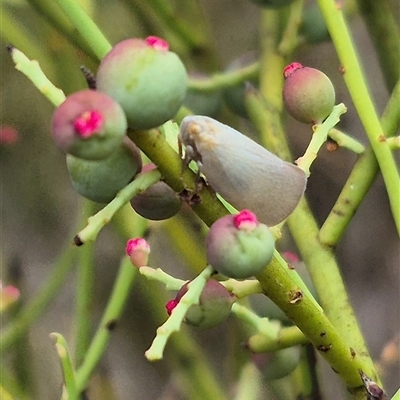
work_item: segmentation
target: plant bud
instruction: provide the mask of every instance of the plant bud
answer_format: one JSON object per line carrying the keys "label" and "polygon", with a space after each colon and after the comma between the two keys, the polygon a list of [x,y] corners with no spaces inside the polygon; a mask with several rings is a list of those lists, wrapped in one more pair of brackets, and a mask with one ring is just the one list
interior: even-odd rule
{"label": "plant bud", "polygon": [[98,91],[87,89],[69,95],[66,99],[54,112],[52,124],[52,131],[54,140],[56,145],[61,151],[83,159],[92,160],[99,160],[108,157],[113,151],[117,149],[125,136],[127,128],[127,122],[124,112],[119,104],[113,99],[107,95]]}
{"label": "plant bud", "polygon": [[159,126],[173,117],[181,106],[186,93],[188,80],[185,68],[179,57],[175,53],[168,51],[168,43],[157,37],[152,36],[144,40],[135,38],[125,40],[114,46],[101,62],[97,74],[97,87],[118,101],[126,113],[129,127],[133,129],[147,129]]}
{"label": "plant bud", "polygon": [[251,0],[252,2],[257,4],[262,7],[269,8],[278,8],[286,6],[294,2],[294,0]]}
{"label": "plant bud", "polygon": [[0,313],[1,313],[7,309],[12,305],[19,299],[20,295],[20,290],[15,287],[11,285],[3,286],[1,279],[0,281]]}
{"label": "plant bud", "polygon": [[150,246],[144,238],[137,238],[128,240],[126,246],[126,253],[130,258],[133,265],[138,268],[142,267],[147,265],[148,261],[148,257],[150,252]]}
{"label": "plant bud", "polygon": [[259,273],[265,268],[272,258],[274,250],[275,241],[273,236],[267,226],[258,222],[257,218],[251,211],[243,210],[238,214],[225,216],[219,219],[211,226],[206,239],[206,250],[208,262],[219,272],[229,277],[237,279],[246,279]]}
{"label": "plant bud", "polygon": [[[133,209],[142,217],[151,220],[164,220],[172,217],[180,211],[182,203],[178,196],[165,182],[159,181],[151,186],[141,193],[133,197],[130,202]],[[153,164],[148,164],[143,167],[142,172],[149,171],[157,167]]]}
{"label": "plant bud", "polygon": [[305,67],[298,63],[292,63],[285,68],[284,73],[285,80],[283,90],[283,100],[287,110],[292,117],[303,123],[314,124],[320,123],[331,113],[335,103],[335,91],[332,83],[326,75],[317,69]]}
{"label": "plant bud", "polygon": [[[219,324],[228,318],[232,305],[235,300],[235,297],[229,293],[225,287],[217,281],[211,279],[206,282],[206,284],[200,296],[199,303],[191,306],[188,311],[185,317],[185,322],[190,325],[202,328],[210,328]],[[178,292],[175,298],[167,303],[166,308],[169,315],[170,315],[188,289],[187,287],[189,282],[186,282]]]}
{"label": "plant bud", "polygon": [[253,360],[260,371],[264,379],[268,380],[275,380],[280,379],[290,374],[296,368],[299,363],[300,359],[300,346],[296,346],[275,351],[276,352],[257,354],[253,355]]}
{"label": "plant bud", "polygon": [[140,152],[133,142],[126,137],[120,145],[110,156],[105,159],[96,161],[81,159],[68,154],[67,157],[67,167],[72,184],[75,190],[84,197],[95,202],[102,203],[107,203],[114,199],[119,190],[128,184],[141,169],[141,161]]}

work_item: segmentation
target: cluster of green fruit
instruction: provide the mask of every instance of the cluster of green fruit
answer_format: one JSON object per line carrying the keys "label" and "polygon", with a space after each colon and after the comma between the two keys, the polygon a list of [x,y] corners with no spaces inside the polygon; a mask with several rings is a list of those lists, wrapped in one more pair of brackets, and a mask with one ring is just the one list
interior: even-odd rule
{"label": "cluster of green fruit", "polygon": [[[157,37],[151,36],[144,40],[138,39],[127,39],[114,46],[101,62],[96,77],[96,89],[87,89],[72,94],[55,110],[52,126],[53,137],[57,147],[66,154],[68,172],[73,186],[78,193],[94,202],[107,203],[143,169],[140,151],[126,135],[128,129],[135,130],[143,130],[157,127],[173,117],[181,106],[186,93],[188,79],[185,67],[177,55],[169,50],[168,43]],[[159,182],[137,197],[132,200],[132,206],[145,217],[151,219],[159,219],[168,218],[179,210],[180,202],[173,191],[163,182]],[[155,165],[143,166],[145,170],[153,169]]]}

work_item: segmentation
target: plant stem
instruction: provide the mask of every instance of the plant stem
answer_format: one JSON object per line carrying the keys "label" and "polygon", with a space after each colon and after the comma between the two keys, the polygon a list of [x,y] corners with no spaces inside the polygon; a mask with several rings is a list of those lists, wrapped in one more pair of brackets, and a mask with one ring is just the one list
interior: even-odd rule
{"label": "plant stem", "polygon": [[389,1],[387,0],[374,1],[366,0],[358,0],[357,3],[366,24],[369,34],[373,40],[374,46],[379,58],[379,63],[385,79],[388,90],[392,91],[400,76],[399,59],[400,61],[400,38],[399,29],[395,17],[391,11]]}
{"label": "plant stem", "polygon": [[86,353],[82,364],[76,373],[76,386],[79,394],[84,389],[93,371],[97,365],[105,350],[110,338],[112,332],[122,313],[132,286],[135,276],[137,276],[137,270],[132,265],[128,257],[124,257],[121,262],[117,277],[115,282],[105,310],[97,331]]}
{"label": "plant stem", "polygon": [[40,14],[56,29],[68,40],[76,47],[80,49],[86,53],[94,60],[96,60],[96,55],[91,49],[87,42],[83,39],[72,23],[68,19],[60,8],[57,3],[53,1],[43,0],[27,0],[34,9]]}
{"label": "plant stem", "polygon": [[89,218],[87,226],[76,235],[74,240],[76,245],[82,245],[89,241],[94,241],[102,228],[111,221],[113,215],[123,208],[133,196],[141,191],[143,191],[153,184],[159,181],[160,177],[160,173],[157,169],[152,171],[138,174],[132,182],[118,192],[115,198],[97,213]]}
{"label": "plant stem", "polygon": [[210,92],[231,87],[244,82],[244,81],[252,79],[256,77],[259,71],[259,62],[255,62],[249,65],[233,71],[229,71],[222,73],[218,73],[214,74],[207,79],[196,79],[194,78],[189,80],[188,88],[194,90],[201,92]]}
{"label": "plant stem", "polygon": [[39,291],[38,289],[38,294],[28,303],[14,319],[8,323],[5,329],[1,332],[0,349],[0,353],[8,349],[26,333],[29,328],[44,312],[49,305],[52,299],[56,296],[65,280],[66,276],[73,268],[78,249],[74,246],[68,244],[67,248],[62,252],[54,266],[47,281]]}
{"label": "plant stem", "polygon": [[51,333],[50,336],[54,341],[55,346],[60,360],[64,378],[65,387],[67,395],[67,400],[78,400],[78,393],[75,378],[75,374],[69,352],[67,344],[64,338],[61,334],[57,333]]}
{"label": "plant stem", "polygon": [[99,60],[101,60],[111,49],[111,45],[90,17],[86,14],[84,10],[77,0],[54,0],[63,9],[64,13],[71,21],[75,28],[86,42]]}
{"label": "plant stem", "polygon": [[[90,341],[91,327],[92,327],[91,320],[92,310],[91,310],[93,295],[94,281],[93,283],[94,273],[94,247],[93,243],[89,243],[80,250],[80,254],[78,266],[76,300],[75,325],[75,365],[78,366],[81,364],[88,347]],[[87,218],[95,211],[95,204],[89,201],[85,201],[85,208],[84,213]]]}
{"label": "plant stem", "polygon": [[359,117],[363,125],[378,162],[384,180],[390,203],[393,217],[398,231],[400,233],[400,197],[399,184],[400,186],[399,176],[394,158],[388,145],[384,139],[384,132],[381,126],[363,75],[355,50],[340,7],[336,2],[329,0],[317,0],[329,31],[344,72],[343,76],[348,89]]}
{"label": "plant stem", "polygon": [[[355,165],[331,211],[320,230],[318,236],[321,243],[332,247],[336,245],[342,236],[351,220],[375,179],[379,171],[379,166],[372,148],[368,147],[358,160]],[[392,137],[396,132],[400,124],[400,80],[395,87],[391,97],[386,107],[381,120],[382,129],[387,137]]]}

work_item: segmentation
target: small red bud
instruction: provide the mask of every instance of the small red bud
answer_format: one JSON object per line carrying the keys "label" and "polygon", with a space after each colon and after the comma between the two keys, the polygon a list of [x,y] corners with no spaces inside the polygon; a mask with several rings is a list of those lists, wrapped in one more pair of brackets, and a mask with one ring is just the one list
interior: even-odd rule
{"label": "small red bud", "polygon": [[76,118],[74,122],[74,128],[77,134],[84,138],[92,136],[92,135],[100,133],[100,131],[103,125],[104,119],[101,113],[95,110],[90,111],[86,111]]}
{"label": "small red bud", "polygon": [[150,46],[157,50],[166,51],[170,50],[169,49],[169,46],[168,42],[156,36],[150,36],[145,39],[145,42]]}
{"label": "small red bud", "polygon": [[133,239],[129,239],[126,246],[126,254],[130,257],[132,264],[138,268],[147,265],[148,261],[148,256],[150,252],[150,247],[146,240],[142,238],[137,238]]}

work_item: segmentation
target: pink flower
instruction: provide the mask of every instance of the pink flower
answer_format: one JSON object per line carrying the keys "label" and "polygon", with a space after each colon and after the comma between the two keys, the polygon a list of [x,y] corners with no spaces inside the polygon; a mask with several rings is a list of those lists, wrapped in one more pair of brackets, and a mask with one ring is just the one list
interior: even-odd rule
{"label": "pink flower", "polygon": [[132,264],[138,268],[142,267],[147,265],[148,261],[148,256],[150,252],[150,246],[144,238],[135,238],[127,240],[126,249],[126,254],[130,257]]}

